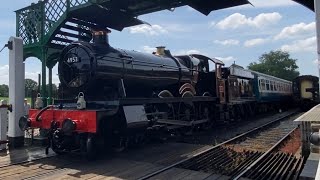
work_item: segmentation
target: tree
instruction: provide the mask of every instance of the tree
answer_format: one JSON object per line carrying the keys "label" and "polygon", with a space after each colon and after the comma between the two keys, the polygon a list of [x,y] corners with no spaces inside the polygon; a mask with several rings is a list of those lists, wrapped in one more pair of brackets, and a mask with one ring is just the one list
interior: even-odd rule
{"label": "tree", "polygon": [[0,85],[0,96],[3,97],[8,97],[9,95],[9,89],[8,85],[4,84],[2,85]]}
{"label": "tree", "polygon": [[[57,85],[56,84],[52,84],[52,97],[56,98],[57,97],[58,89]],[[46,86],[47,91],[47,95],[49,95],[49,91],[50,87],[48,83]]]}
{"label": "tree", "polygon": [[248,69],[259,72],[277,77],[291,81],[296,77],[299,76],[299,71],[297,71],[298,67],[296,63],[297,59],[294,59],[290,58],[290,56],[288,52],[278,50],[276,51],[271,51],[260,56],[259,58],[259,62],[253,62],[249,64]]}
{"label": "tree", "polygon": [[25,79],[25,96],[27,97],[31,97],[32,93],[32,90],[36,90],[38,86],[37,82],[31,79]]}

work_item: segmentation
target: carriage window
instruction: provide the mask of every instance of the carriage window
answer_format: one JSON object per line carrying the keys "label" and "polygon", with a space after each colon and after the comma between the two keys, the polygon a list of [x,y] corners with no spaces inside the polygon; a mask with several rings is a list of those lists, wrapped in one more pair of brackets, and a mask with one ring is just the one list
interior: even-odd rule
{"label": "carriage window", "polygon": [[208,61],[209,67],[209,72],[211,72],[215,71],[215,63],[211,61]]}
{"label": "carriage window", "polygon": [[272,81],[270,81],[270,90],[273,91],[274,89],[274,82]]}
{"label": "carriage window", "polygon": [[208,72],[207,67],[204,61],[200,61],[200,63],[198,65],[198,71],[201,72]]}
{"label": "carriage window", "polygon": [[182,57],[177,57],[179,62],[185,66],[190,69],[193,68],[192,65],[191,61],[189,61],[191,60],[185,57],[180,56]]}
{"label": "carriage window", "polygon": [[266,88],[265,80],[263,78],[261,81],[261,90],[265,90]]}
{"label": "carriage window", "polygon": [[261,84],[261,80],[259,80],[258,83],[259,89],[262,90]]}
{"label": "carriage window", "polygon": [[266,90],[270,90],[270,84],[269,80],[266,80]]}

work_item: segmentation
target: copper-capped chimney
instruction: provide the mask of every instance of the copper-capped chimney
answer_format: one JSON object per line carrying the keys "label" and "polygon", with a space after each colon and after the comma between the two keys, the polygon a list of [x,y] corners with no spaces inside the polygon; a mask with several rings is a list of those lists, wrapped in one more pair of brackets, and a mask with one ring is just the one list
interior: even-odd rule
{"label": "copper-capped chimney", "polygon": [[156,47],[157,51],[156,49],[156,55],[163,56],[165,56],[165,46],[160,46]]}
{"label": "copper-capped chimney", "polygon": [[109,45],[109,41],[108,34],[112,32],[108,29],[103,29],[105,30],[97,30],[93,31],[93,42],[97,44],[102,44]]}

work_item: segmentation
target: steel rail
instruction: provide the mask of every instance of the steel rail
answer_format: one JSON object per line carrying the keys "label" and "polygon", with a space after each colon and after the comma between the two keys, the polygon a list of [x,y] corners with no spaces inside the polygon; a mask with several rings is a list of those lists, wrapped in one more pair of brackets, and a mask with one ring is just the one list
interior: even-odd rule
{"label": "steel rail", "polygon": [[277,119],[260,126],[255,128],[251,130],[234,137],[233,138],[207,149],[196,154],[190,157],[184,159],[175,163],[165,167],[161,169],[148,174],[137,179],[140,180],[145,180],[155,176],[159,174],[175,167],[187,161],[197,157],[198,156],[204,154],[221,146],[229,143],[240,139],[256,131],[264,128],[269,126],[273,124],[281,121],[297,113],[299,111],[295,111]]}
{"label": "steel rail", "polygon": [[237,180],[239,179],[255,166],[268,155],[272,152],[286,139],[296,130],[297,130],[298,127],[296,127],[288,133],[282,138],[266,152],[263,154],[255,161],[248,167],[237,176],[234,178],[232,179]]}

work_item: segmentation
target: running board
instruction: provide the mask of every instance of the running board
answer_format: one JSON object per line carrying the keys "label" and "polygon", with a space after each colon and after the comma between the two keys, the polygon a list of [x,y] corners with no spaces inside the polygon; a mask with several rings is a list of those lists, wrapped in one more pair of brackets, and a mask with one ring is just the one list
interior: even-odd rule
{"label": "running board", "polygon": [[204,123],[209,121],[209,119],[205,119],[193,121],[186,121],[172,120],[161,119],[157,120],[157,123],[165,124],[174,125],[187,126],[191,126]]}

